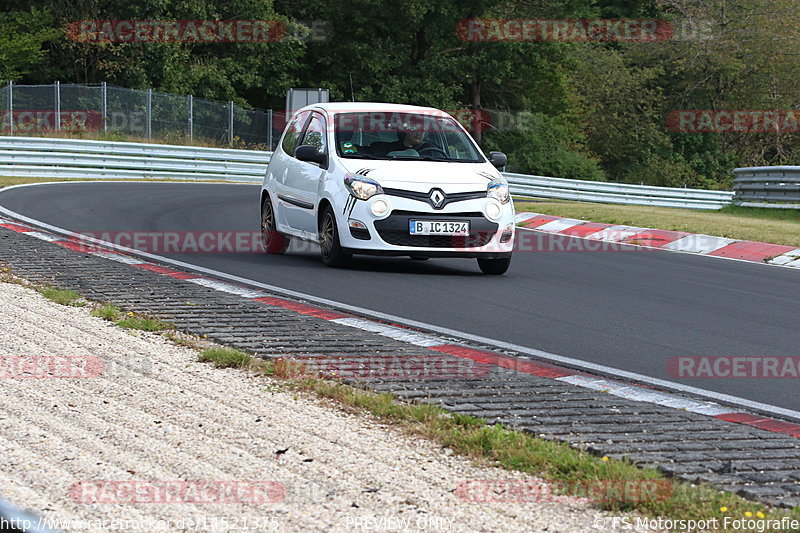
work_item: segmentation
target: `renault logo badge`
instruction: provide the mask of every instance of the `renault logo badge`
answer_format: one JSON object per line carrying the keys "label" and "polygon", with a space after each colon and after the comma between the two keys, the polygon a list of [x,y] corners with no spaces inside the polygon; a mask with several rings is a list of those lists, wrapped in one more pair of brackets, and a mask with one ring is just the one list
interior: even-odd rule
{"label": "renault logo badge", "polygon": [[431,204],[435,209],[441,208],[443,203],[445,199],[445,194],[439,189],[433,189],[429,196]]}

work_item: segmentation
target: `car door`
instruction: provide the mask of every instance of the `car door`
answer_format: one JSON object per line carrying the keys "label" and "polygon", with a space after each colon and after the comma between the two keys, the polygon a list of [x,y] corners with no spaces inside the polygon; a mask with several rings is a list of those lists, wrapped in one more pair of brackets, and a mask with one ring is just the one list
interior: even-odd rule
{"label": "car door", "polygon": [[304,111],[296,114],[290,121],[280,144],[280,148],[273,157],[268,168],[268,178],[273,180],[275,193],[278,198],[277,206],[275,206],[278,229],[284,231],[288,228],[295,229],[297,222],[293,222],[293,205],[289,202],[292,198],[287,194],[285,184],[288,176],[299,171],[299,162],[294,156],[295,148],[300,145],[300,141],[311,113],[310,111]]}
{"label": "car door", "polygon": [[[316,207],[319,202],[320,185],[327,172],[327,165],[322,166],[317,163],[305,162],[294,159],[284,182],[284,190],[286,210],[293,228],[307,233],[310,238],[315,238],[317,233],[316,220]],[[312,112],[301,141],[298,145],[310,145],[318,147],[323,153],[327,154],[326,123],[324,116],[317,112]]]}

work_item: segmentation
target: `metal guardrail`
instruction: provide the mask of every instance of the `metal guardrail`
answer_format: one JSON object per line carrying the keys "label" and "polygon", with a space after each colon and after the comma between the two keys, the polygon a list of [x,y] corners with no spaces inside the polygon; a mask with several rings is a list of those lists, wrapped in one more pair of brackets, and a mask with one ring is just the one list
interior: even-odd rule
{"label": "metal guardrail", "polygon": [[23,137],[0,137],[0,175],[54,178],[176,179],[223,180],[259,183],[263,180],[271,152],[171,145],[51,138]]}
{"label": "metal guardrail", "polygon": [[[52,138],[22,137],[0,137],[0,175],[54,178],[107,178],[220,180],[256,183],[262,182],[272,152],[169,145]],[[512,194],[520,197],[574,200],[605,203],[705,209],[718,209],[732,202],[733,192],[660,187],[567,179],[510,173],[504,173],[510,184]]]}
{"label": "metal guardrail", "polygon": [[800,209],[800,166],[774,166],[770,167],[758,167],[738,168],[734,170],[734,204],[749,207],[789,208]]}
{"label": "metal guardrail", "polygon": [[682,188],[673,188],[606,182],[588,181],[508,173],[503,173],[510,183],[512,193],[517,196],[605,203],[698,209],[718,209],[732,202],[733,192]]}

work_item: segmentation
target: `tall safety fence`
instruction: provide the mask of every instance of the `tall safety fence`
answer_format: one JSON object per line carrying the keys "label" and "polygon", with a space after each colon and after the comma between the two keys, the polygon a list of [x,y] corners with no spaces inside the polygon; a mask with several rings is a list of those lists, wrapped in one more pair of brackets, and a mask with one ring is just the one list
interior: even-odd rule
{"label": "tall safety fence", "polygon": [[269,110],[245,109],[230,102],[211,101],[190,95],[182,96],[149,90],[138,90],[119,87],[103,83],[95,85],[63,84],[57,82],[50,85],[18,85],[10,82],[0,88],[0,129],[3,135],[21,136],[42,135],[64,135],[101,133],[112,139],[116,133],[121,136],[156,140],[175,144],[192,143],[249,147],[272,150],[285,124],[285,113]]}

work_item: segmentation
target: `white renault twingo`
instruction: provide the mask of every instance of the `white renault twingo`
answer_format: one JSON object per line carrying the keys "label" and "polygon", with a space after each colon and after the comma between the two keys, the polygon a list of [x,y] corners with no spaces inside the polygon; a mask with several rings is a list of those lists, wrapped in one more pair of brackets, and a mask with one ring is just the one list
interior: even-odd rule
{"label": "white renault twingo", "polygon": [[507,183],[497,169],[506,164],[506,155],[493,151],[488,160],[460,124],[447,113],[432,108],[380,103],[327,103],[310,105],[293,114],[270,161],[261,192],[262,234],[267,253],[284,253],[292,237],[320,244],[323,262],[330,266],[344,266],[354,254],[409,256],[413,258],[452,257],[477,258],[480,269],[487,274],[504,274],[510,265],[514,235],[514,210]]}

